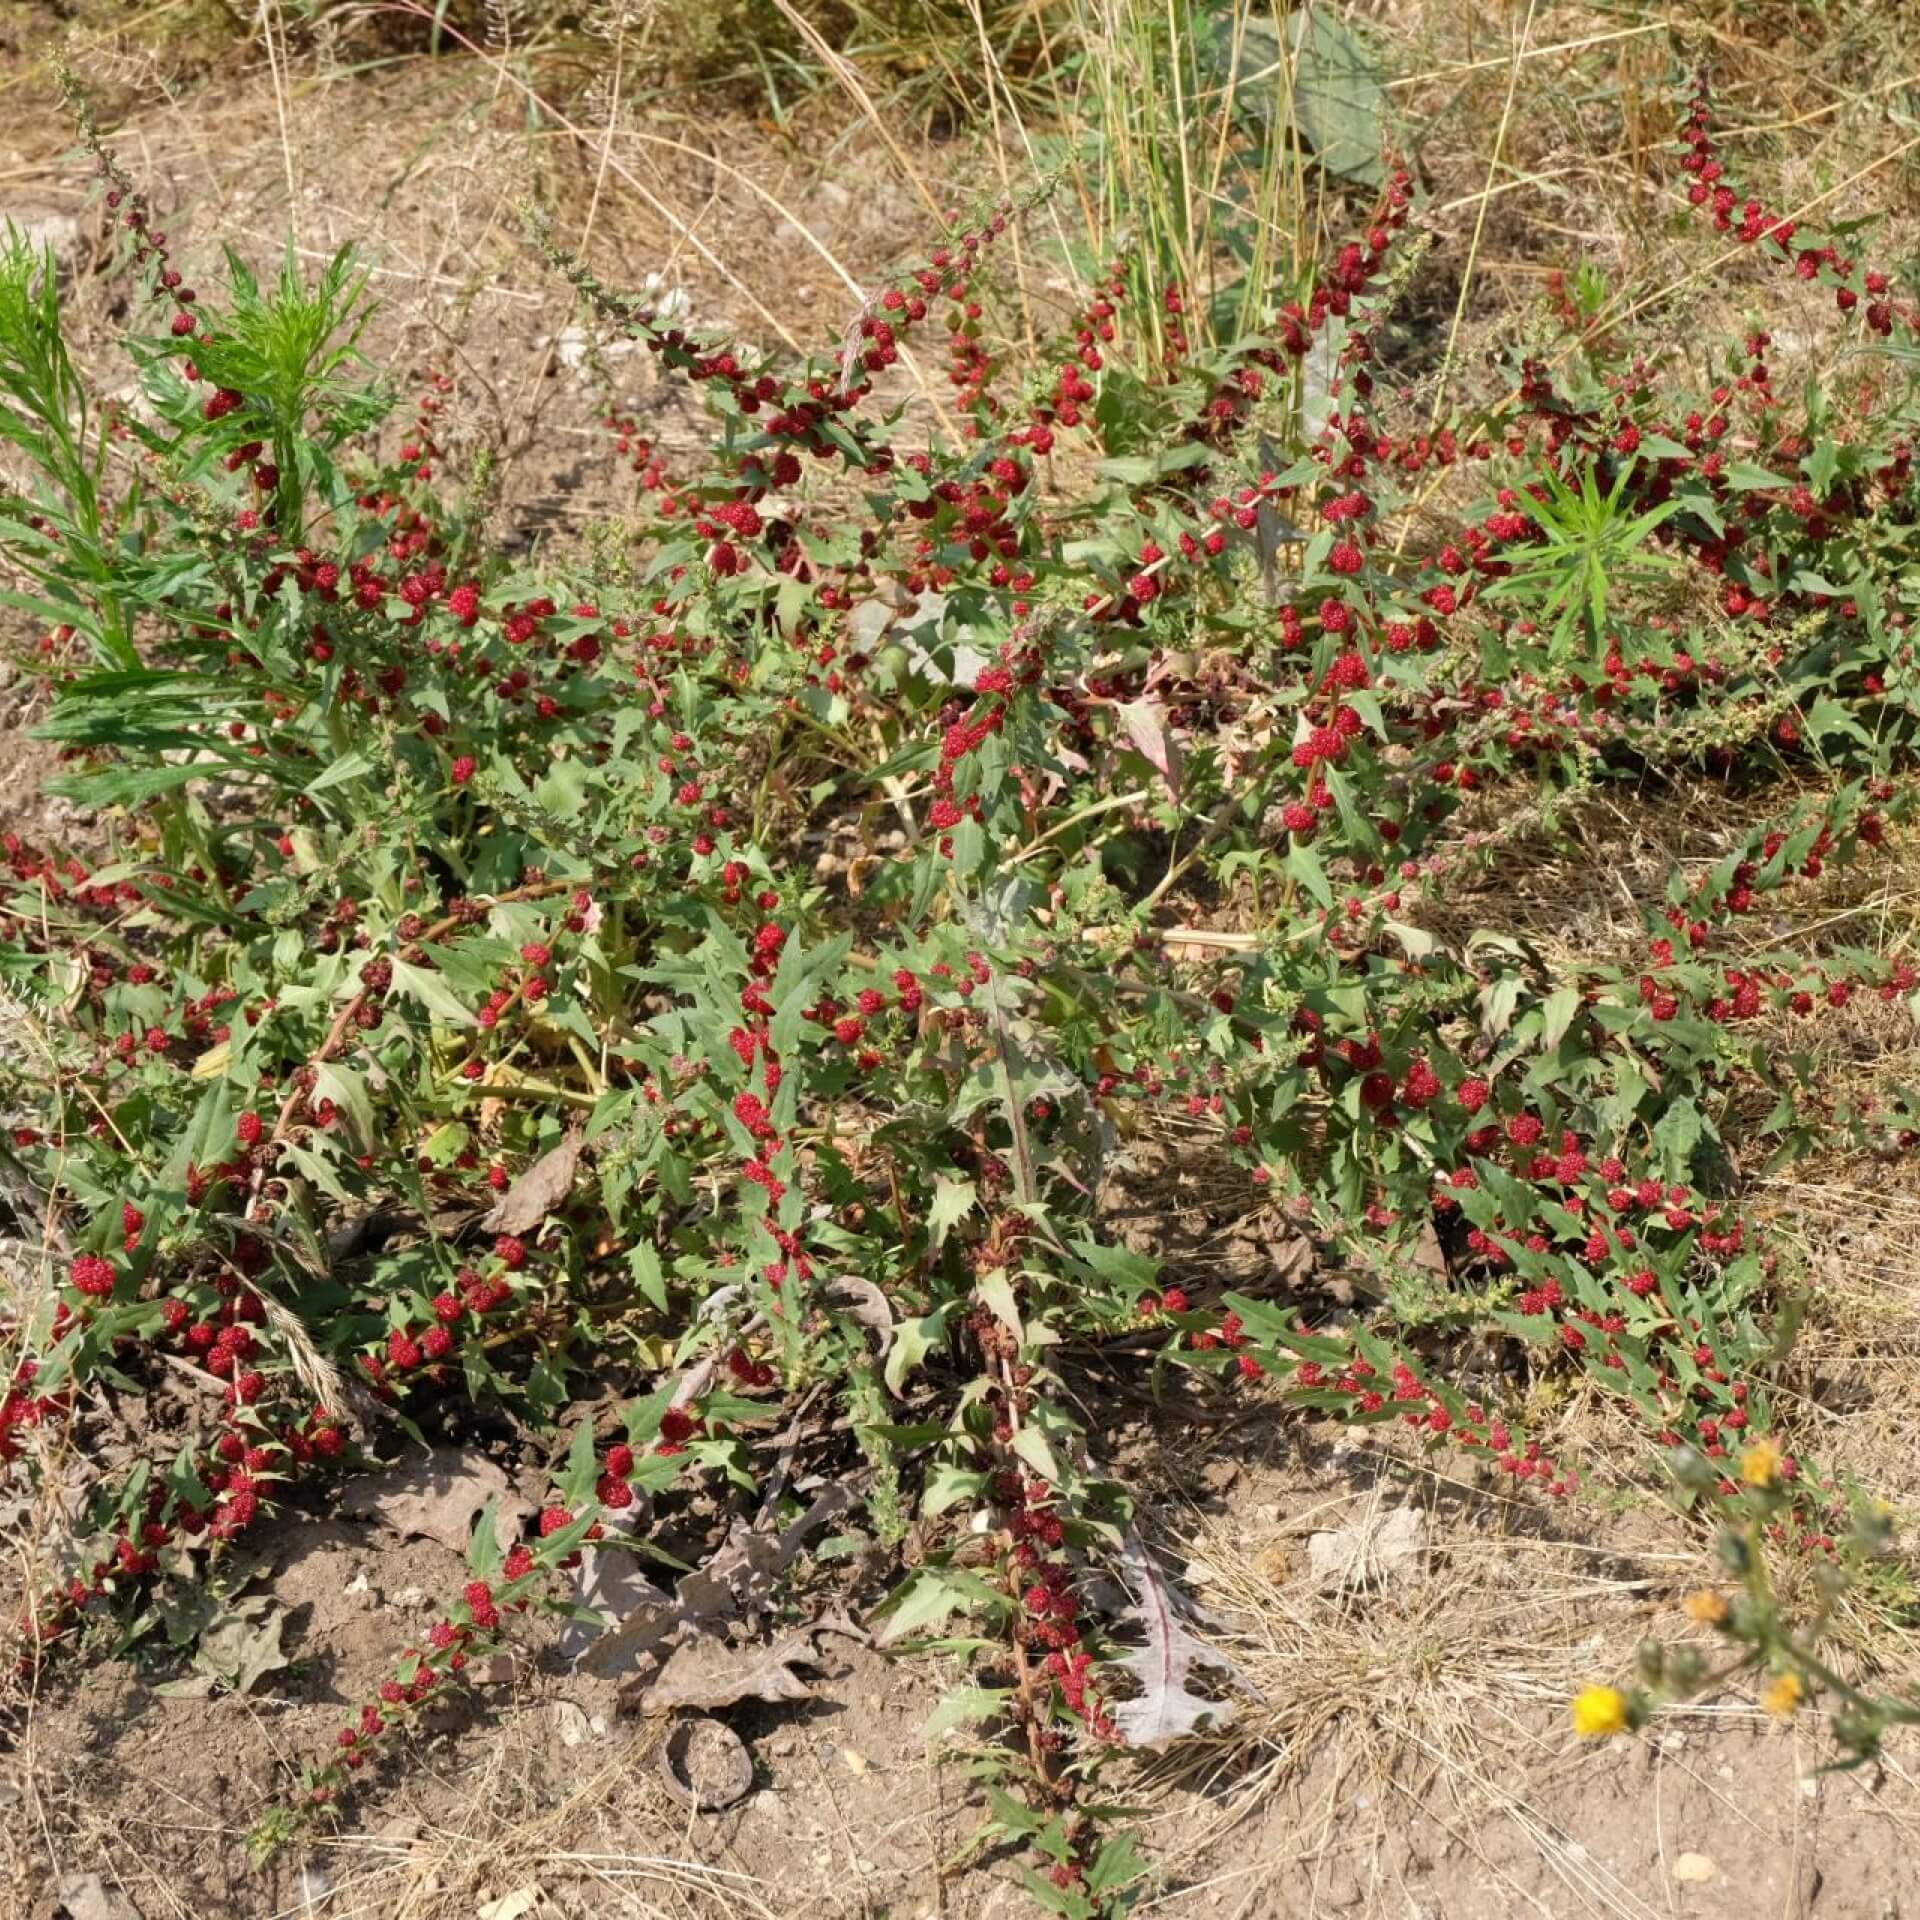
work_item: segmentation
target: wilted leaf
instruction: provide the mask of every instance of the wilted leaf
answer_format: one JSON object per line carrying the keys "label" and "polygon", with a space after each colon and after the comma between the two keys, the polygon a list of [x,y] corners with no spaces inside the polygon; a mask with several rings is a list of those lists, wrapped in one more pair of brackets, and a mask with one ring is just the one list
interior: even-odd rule
{"label": "wilted leaf", "polygon": [[570,1192],[584,1144],[584,1135],[576,1131],[523,1172],[481,1223],[485,1230],[497,1234],[520,1234],[534,1229]]}
{"label": "wilted leaf", "polygon": [[1165,779],[1170,790],[1178,795],[1180,766],[1178,750],[1165,728],[1165,710],[1157,701],[1141,699],[1123,703],[1118,710],[1131,743]]}
{"label": "wilted leaf", "polygon": [[793,1562],[812,1533],[853,1506],[854,1492],[844,1481],[836,1481],[819,1490],[807,1510],[777,1530],[766,1524],[765,1513],[752,1527],[737,1521],[729,1538],[704,1568],[681,1578],[675,1594],[686,1618],[697,1625],[733,1613],[764,1611],[773,1601],[775,1579]]}
{"label": "wilted leaf", "polygon": [[201,1635],[194,1659],[195,1666],[242,1694],[249,1693],[260,1678],[289,1664],[280,1647],[286,1616],[285,1611],[262,1600],[256,1605],[243,1602]]}
{"label": "wilted leaf", "polygon": [[65,1920],[143,1920],[139,1910],[117,1887],[108,1887],[98,1873],[68,1873],[58,1884],[58,1897],[54,1913],[65,1916]]}
{"label": "wilted leaf", "polygon": [[[600,1579],[600,1591],[582,1600],[617,1615],[609,1630],[597,1633],[585,1622],[570,1623],[560,1649],[589,1675],[611,1679],[630,1673],[642,1658],[685,1629],[704,1634],[719,1620],[767,1611],[776,1582],[813,1533],[853,1505],[855,1494],[843,1481],[822,1487],[804,1513],[776,1529],[765,1512],[754,1526],[737,1520],[729,1537],[705,1566],[681,1577],[671,1601],[665,1600],[651,1583],[610,1566]],[[631,1595],[630,1610],[620,1612],[621,1596]]]}
{"label": "wilted leaf", "polygon": [[516,1493],[503,1471],[483,1456],[443,1449],[349,1484],[342,1495],[341,1511],[350,1517],[374,1517],[401,1534],[432,1539],[458,1553],[466,1553],[478,1515],[493,1500],[503,1545],[511,1545],[534,1510],[533,1504]]}
{"label": "wilted leaf", "polygon": [[1208,1700],[1191,1691],[1188,1682],[1196,1665],[1231,1671],[1231,1662],[1193,1637],[1179,1616],[1175,1599],[1136,1535],[1129,1535],[1123,1551],[1123,1567],[1136,1598],[1123,1620],[1137,1622],[1144,1633],[1144,1644],[1112,1663],[1132,1675],[1140,1689],[1136,1697],[1111,1705],[1112,1718],[1129,1745],[1149,1750],[1199,1732],[1217,1730],[1234,1718],[1231,1704]]}
{"label": "wilted leaf", "polygon": [[788,1634],[767,1647],[735,1647],[707,1634],[676,1647],[654,1679],[632,1695],[631,1708],[649,1714],[685,1709],[712,1711],[752,1699],[773,1703],[813,1699],[813,1689],[793,1669],[820,1664],[813,1640],[818,1628],[809,1628]]}
{"label": "wilted leaf", "polygon": [[895,1323],[892,1310],[882,1290],[873,1283],[857,1276],[841,1275],[828,1281],[826,1290],[841,1312],[872,1330],[877,1335],[880,1353],[884,1356],[892,1344]]}
{"label": "wilted leaf", "polygon": [[542,1899],[541,1889],[534,1885],[523,1885],[495,1899],[483,1903],[476,1909],[476,1920],[522,1920],[536,1910]]}
{"label": "wilted leaf", "polygon": [[[609,1544],[582,1546],[579,1566],[573,1571],[571,1600],[576,1611],[563,1627],[556,1648],[562,1659],[577,1662],[610,1627],[628,1628],[636,1653],[664,1638],[678,1621],[678,1609],[647,1574],[626,1536],[612,1530],[609,1517]],[[651,1621],[659,1622],[659,1632],[642,1644],[641,1629]],[[595,1616],[591,1619],[581,1617],[582,1612]]]}
{"label": "wilted leaf", "polygon": [[155,1603],[170,1645],[177,1649],[190,1646],[219,1619],[222,1605],[217,1595],[204,1584],[169,1581],[155,1594]]}
{"label": "wilted leaf", "polygon": [[1313,1240],[1280,1226],[1266,1242],[1266,1253],[1273,1275],[1277,1281],[1291,1288],[1304,1284],[1312,1277],[1317,1262]]}
{"label": "wilted leaf", "polygon": [[268,1596],[258,1595],[224,1604],[210,1594],[205,1605],[163,1608],[170,1639],[177,1645],[197,1633],[192,1676],[161,1684],[155,1691],[167,1697],[205,1697],[217,1683],[245,1695],[263,1677],[290,1664],[280,1648],[287,1613]]}

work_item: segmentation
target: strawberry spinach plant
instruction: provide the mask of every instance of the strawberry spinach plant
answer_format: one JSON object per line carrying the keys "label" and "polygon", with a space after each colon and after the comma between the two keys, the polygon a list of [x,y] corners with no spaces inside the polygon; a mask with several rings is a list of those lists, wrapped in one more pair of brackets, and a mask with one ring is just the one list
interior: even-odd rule
{"label": "strawberry spinach plant", "polygon": [[[466,1406],[561,1436],[547,1504],[524,1540],[476,1530],[471,1580],[296,1788],[313,1818],[525,1608],[561,1605],[582,1546],[619,1551],[701,1485],[759,1495],[764,1432],[822,1393],[882,1545],[918,1523],[927,1548],[878,1610],[891,1639],[961,1653],[978,1681],[953,1705],[994,1785],[987,1835],[1031,1845],[1037,1898],[1073,1917],[1124,1907],[1145,1869],[1097,1797],[1108,1758],[1223,1723],[1231,1705],[1196,1692],[1165,1588],[1071,1381],[1088,1349],[1151,1341],[1163,1391],[1241,1394],[1414,1433],[1423,1447],[1550,1500],[1580,1501],[1592,1476],[1649,1478],[1717,1528],[1741,1593],[1696,1606],[1785,1709],[1819,1692],[1854,1757],[1917,1708],[1842,1680],[1768,1572],[1812,1563],[1836,1581],[1886,1544],[1839,1462],[1806,1457],[1774,1392],[1803,1281],[1744,1195],[1750,1171],[1841,1140],[1904,1153],[1918,1125],[1906,1090],[1838,1088],[1821,1052],[1920,977],[1802,909],[1899,837],[1916,725],[1912,309],[1842,236],[1795,228],[1728,183],[1698,94],[1673,157],[1680,190],[1765,273],[1827,290],[1852,350],[1803,386],[1775,385],[1767,330],[1688,349],[1651,347],[1589,275],[1567,283],[1475,410],[1429,422],[1384,370],[1385,323],[1420,262],[1413,179],[1393,167],[1350,244],[1242,297],[1259,330],[1217,350],[1130,306],[1125,262],[1097,278],[1037,362],[1011,359],[991,327],[999,252],[1024,203],[961,220],[868,299],[837,349],[796,367],[613,291],[529,216],[556,283],[705,400],[711,447],[683,471],[610,416],[639,477],[629,540],[509,559],[438,444],[459,383],[435,373],[406,407],[360,350],[369,286],[351,258],[196,287],[73,88],[73,104],[148,303],[128,340],[141,400],[101,403],[67,355],[54,270],[15,236],[0,256],[3,599],[36,621],[65,793],[94,823],[82,850],[7,841],[0,937],[12,1154],[42,1205],[49,1284],[15,1301],[0,1457],[30,1476],[164,1374],[189,1384],[133,1469],[100,1474],[56,1587],[26,1598],[23,1669],[138,1623],[146,1594]],[[1608,945],[1556,954],[1458,904],[1504,851],[1666,784],[1714,779],[1752,823],[1711,869],[1682,868]],[[1097,1198],[1124,1135],[1172,1115],[1322,1257],[1378,1279],[1371,1312],[1206,1290],[1114,1239]],[[1629,1463],[1561,1459],[1526,1428],[1528,1386],[1558,1375],[1619,1403],[1646,1443]],[[1712,1676],[1682,1648],[1577,1704],[1583,1731],[1615,1732]],[[907,345],[946,370],[937,417],[899,367]],[[1091,1597],[1102,1566],[1149,1604],[1115,1618]],[[577,1411],[615,1381],[618,1413]]]}

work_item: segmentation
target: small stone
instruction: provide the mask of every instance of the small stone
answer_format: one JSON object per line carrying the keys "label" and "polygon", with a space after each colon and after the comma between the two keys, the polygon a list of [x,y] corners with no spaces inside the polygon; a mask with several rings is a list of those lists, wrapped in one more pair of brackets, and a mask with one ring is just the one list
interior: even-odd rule
{"label": "small stone", "polygon": [[97,1873],[68,1874],[59,1884],[57,1912],[65,1913],[67,1920],[143,1920],[139,1910],[117,1887],[109,1887]]}
{"label": "small stone", "polygon": [[865,1776],[871,1769],[871,1763],[865,1755],[850,1747],[841,1749],[841,1759],[848,1770],[858,1776]]}
{"label": "small stone", "polygon": [[1720,1871],[1716,1863],[1711,1857],[1695,1852],[1686,1852],[1678,1856],[1671,1869],[1672,1879],[1683,1884],[1706,1884],[1718,1878]]}

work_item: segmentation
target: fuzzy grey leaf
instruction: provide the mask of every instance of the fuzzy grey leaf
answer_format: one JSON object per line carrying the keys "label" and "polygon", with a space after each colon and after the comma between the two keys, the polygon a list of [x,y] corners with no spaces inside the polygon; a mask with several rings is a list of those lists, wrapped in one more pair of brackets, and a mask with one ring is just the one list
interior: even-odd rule
{"label": "fuzzy grey leaf", "polygon": [[1207,1699],[1191,1691],[1189,1681],[1196,1666],[1232,1673],[1231,1661],[1199,1641],[1185,1626],[1175,1597],[1135,1534],[1129,1534],[1123,1549],[1123,1570],[1135,1598],[1123,1620],[1137,1622],[1144,1642],[1112,1664],[1131,1675],[1139,1688],[1135,1697],[1115,1703],[1110,1710],[1116,1726],[1129,1746],[1151,1750],[1197,1733],[1217,1730],[1230,1722],[1235,1711],[1231,1704]]}

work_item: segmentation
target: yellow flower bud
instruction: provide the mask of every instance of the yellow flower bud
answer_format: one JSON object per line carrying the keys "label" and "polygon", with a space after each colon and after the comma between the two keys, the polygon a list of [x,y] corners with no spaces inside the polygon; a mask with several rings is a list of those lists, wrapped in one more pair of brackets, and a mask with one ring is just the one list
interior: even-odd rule
{"label": "yellow flower bud", "polygon": [[1726,1623],[1731,1611],[1729,1604],[1723,1595],[1713,1589],[1701,1589],[1688,1594],[1683,1603],[1684,1610],[1690,1619],[1698,1624],[1718,1627]]}
{"label": "yellow flower bud", "polygon": [[1771,1439],[1761,1438],[1748,1447],[1740,1457],[1740,1469],[1743,1478],[1750,1487],[1763,1488],[1772,1486],[1779,1477],[1783,1457],[1778,1446]]}
{"label": "yellow flower bud", "polygon": [[1762,1695],[1762,1703],[1767,1712],[1783,1718],[1790,1716],[1801,1702],[1804,1694],[1803,1685],[1797,1673],[1787,1672],[1778,1676]]}
{"label": "yellow flower bud", "polygon": [[1624,1695],[1615,1688],[1604,1686],[1591,1686],[1582,1690],[1572,1703],[1572,1718],[1576,1733],[1583,1738],[1605,1738],[1626,1730],[1628,1723],[1628,1703]]}

